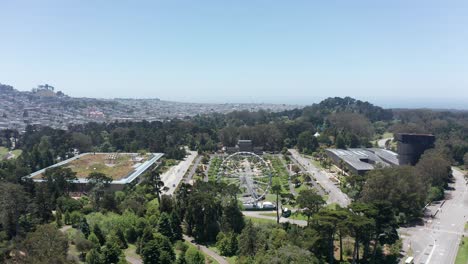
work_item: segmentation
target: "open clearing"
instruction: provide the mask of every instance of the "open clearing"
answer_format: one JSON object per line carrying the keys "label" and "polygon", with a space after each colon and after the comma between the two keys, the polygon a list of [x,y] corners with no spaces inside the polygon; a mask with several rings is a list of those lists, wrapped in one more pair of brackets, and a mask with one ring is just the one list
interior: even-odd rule
{"label": "open clearing", "polygon": [[[8,153],[10,152],[8,148],[4,147],[0,147],[0,160],[7,157]],[[22,150],[18,149],[16,149],[12,151],[13,157],[13,158],[17,158],[20,154],[21,156]]]}

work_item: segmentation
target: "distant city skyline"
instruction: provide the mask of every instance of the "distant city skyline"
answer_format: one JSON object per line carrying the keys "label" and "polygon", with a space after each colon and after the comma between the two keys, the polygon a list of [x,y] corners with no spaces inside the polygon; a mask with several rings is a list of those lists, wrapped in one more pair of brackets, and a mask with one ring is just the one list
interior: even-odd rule
{"label": "distant city skyline", "polygon": [[47,83],[73,97],[116,98],[155,98],[182,102],[311,104],[327,97],[348,96],[386,107],[418,107],[468,109],[468,103],[468,1],[393,1],[389,2],[363,1],[297,1],[293,2],[275,1],[142,1],[137,3],[113,1],[83,1],[75,2],[46,0],[42,1],[3,1],[0,5],[2,13],[0,52],[0,83],[9,84],[22,91]]}
{"label": "distant city skyline", "polygon": [[[222,104],[231,103],[247,104],[251,103],[258,104],[282,104],[302,106],[311,105],[315,103],[318,103],[327,98],[336,96],[310,97],[295,98],[289,97],[243,97],[220,98],[198,97],[179,97],[175,96],[171,98],[151,97],[94,97],[90,95],[82,96],[77,96],[73,94],[64,94],[74,97],[80,97],[104,99],[158,99],[166,101],[189,103]],[[448,98],[444,99],[424,98],[425,97],[415,98],[375,97],[358,97],[351,95],[343,95],[337,97],[344,97],[348,96],[363,101],[367,101],[375,105],[387,108],[420,108],[443,109],[468,110],[468,102],[467,98]],[[62,91],[64,90],[57,89],[57,91]],[[27,89],[26,91],[31,91]]]}

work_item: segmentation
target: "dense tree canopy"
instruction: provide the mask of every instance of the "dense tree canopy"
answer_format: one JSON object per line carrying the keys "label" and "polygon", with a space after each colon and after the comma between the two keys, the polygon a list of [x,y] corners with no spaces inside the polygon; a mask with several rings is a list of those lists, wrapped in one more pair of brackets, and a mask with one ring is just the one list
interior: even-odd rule
{"label": "dense tree canopy", "polygon": [[425,206],[428,189],[428,185],[425,181],[421,180],[421,177],[413,167],[404,166],[402,167],[381,169],[370,171],[368,174],[368,178],[364,186],[361,196],[361,200],[368,203],[377,202],[390,202],[395,209],[397,214],[402,213],[409,217],[417,217],[421,215],[421,209]]}
{"label": "dense tree canopy", "polygon": [[[11,147],[10,137],[16,138],[16,146],[23,151],[23,155],[11,160],[0,160],[0,262],[43,263],[64,263],[69,243],[73,243],[79,252],[80,260],[89,263],[124,263],[123,250],[133,245],[145,263],[204,263],[204,257],[200,251],[181,242],[183,233],[194,238],[197,243],[208,243],[215,246],[223,256],[236,256],[239,263],[326,263],[353,261],[363,263],[389,263],[397,257],[388,255],[387,245],[398,245],[397,226],[420,216],[422,207],[429,201],[442,198],[451,176],[451,165],[468,164],[468,115],[464,112],[454,112],[423,110],[386,110],[368,103],[348,98],[329,98],[319,103],[304,108],[276,113],[265,111],[237,111],[227,114],[212,114],[183,119],[149,122],[91,123],[71,126],[66,130],[29,125],[24,134],[9,130],[0,130],[0,146]],[[203,154],[203,166],[210,165],[209,154],[219,150],[224,146],[234,146],[239,139],[252,139],[253,145],[273,154],[288,154],[287,148],[296,148],[319,159],[322,164],[330,164],[324,156],[324,149],[333,146],[340,148],[370,146],[386,132],[404,132],[433,133],[437,139],[434,149],[426,152],[415,167],[410,166],[377,169],[365,175],[343,175],[344,189],[352,189],[350,197],[356,201],[346,208],[325,206],[323,197],[303,185],[298,196],[285,199],[290,183],[300,183],[301,175],[290,174],[285,170],[275,174],[270,192],[275,195],[278,207],[286,202],[295,205],[308,220],[309,226],[301,227],[292,224],[254,223],[243,216],[237,198],[239,190],[210,178],[208,182],[197,180],[194,184],[182,183],[172,196],[162,195],[165,184],[161,179],[162,167],[171,159],[184,159],[186,146]],[[144,174],[139,184],[130,184],[121,191],[111,191],[108,187],[111,180],[106,175],[93,173],[89,175],[88,191],[80,197],[71,197],[76,175],[70,168],[56,167],[43,172],[44,184],[35,183],[24,176],[75,155],[75,149],[79,152],[164,152],[166,158],[159,167]],[[72,225],[70,240],[54,227],[64,225]],[[185,247],[176,258],[174,249],[183,248],[182,243]],[[291,167],[291,172],[300,173],[300,167]]]}

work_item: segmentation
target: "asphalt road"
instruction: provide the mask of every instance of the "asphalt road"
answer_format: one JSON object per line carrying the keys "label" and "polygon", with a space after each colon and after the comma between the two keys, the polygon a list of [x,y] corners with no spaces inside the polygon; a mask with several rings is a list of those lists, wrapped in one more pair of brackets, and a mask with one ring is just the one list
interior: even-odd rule
{"label": "asphalt road", "polygon": [[[409,228],[401,228],[399,232],[404,241],[404,249],[407,254],[413,253],[415,264],[449,264],[454,263],[462,235],[468,235],[468,233],[464,233],[464,228],[465,224],[468,219],[468,189],[462,172],[452,167],[453,170],[454,182],[449,185],[455,189],[446,192],[446,198],[445,203],[434,204],[428,207],[426,211],[425,224]],[[435,217],[431,219],[430,215],[437,213]]]}
{"label": "asphalt road", "polygon": [[194,175],[195,174],[199,164],[203,156],[198,156],[193,163],[193,165],[190,170],[187,177],[186,176],[185,182],[187,182],[187,183],[191,181]]}
{"label": "asphalt road", "polygon": [[169,195],[172,195],[185,174],[196,157],[197,157],[198,153],[195,151],[188,151],[189,155],[182,161],[178,164],[172,167],[167,171],[161,175],[161,179],[164,183],[165,186],[168,187],[168,190],[162,193]]}
{"label": "asphalt road", "polygon": [[293,149],[289,149],[289,151],[292,155],[295,160],[298,161],[325,190],[329,196],[327,201],[330,205],[332,203],[336,203],[343,207],[348,206],[351,202],[348,196],[340,190],[328,176],[327,173],[318,168],[308,159],[299,154],[297,150]]}

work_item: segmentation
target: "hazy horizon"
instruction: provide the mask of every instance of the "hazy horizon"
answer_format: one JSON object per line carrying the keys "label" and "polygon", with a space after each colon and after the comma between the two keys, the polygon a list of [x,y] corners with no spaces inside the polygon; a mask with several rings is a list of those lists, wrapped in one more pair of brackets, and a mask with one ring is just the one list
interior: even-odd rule
{"label": "hazy horizon", "polygon": [[389,3],[366,1],[312,3],[308,1],[286,2],[257,1],[247,2],[191,1],[170,2],[146,1],[135,3],[109,1],[89,1],[69,2],[47,0],[43,1],[1,2],[3,22],[0,26],[0,33],[4,41],[0,42],[0,82],[14,86],[18,90],[29,90],[39,84],[47,83],[74,97],[113,98],[155,98],[182,102],[311,104],[327,97],[349,96],[387,107],[468,108],[468,51],[465,47],[468,43],[468,1],[393,1]]}
{"label": "hazy horizon", "polygon": [[[115,97],[111,96],[105,97],[95,97],[90,94],[86,96],[77,96],[73,94],[69,94],[64,90],[57,89],[57,91],[63,91],[67,95],[73,97],[105,99],[159,99],[165,101],[188,103],[213,104],[224,104],[228,103],[233,104],[285,104],[290,105],[305,106],[317,103],[329,97],[351,97],[363,101],[367,101],[375,105],[385,108],[420,108],[443,109],[468,110],[468,100],[465,98],[454,98],[442,100],[430,98],[395,98],[373,97],[358,97],[351,95],[334,95],[318,97],[303,97],[299,98],[287,97],[260,97],[256,98],[248,97],[239,97],[223,99],[211,97],[198,98],[190,97],[176,97],[164,98],[156,96],[152,97]],[[30,89],[21,90],[13,86],[16,89],[20,91],[30,91]]]}

